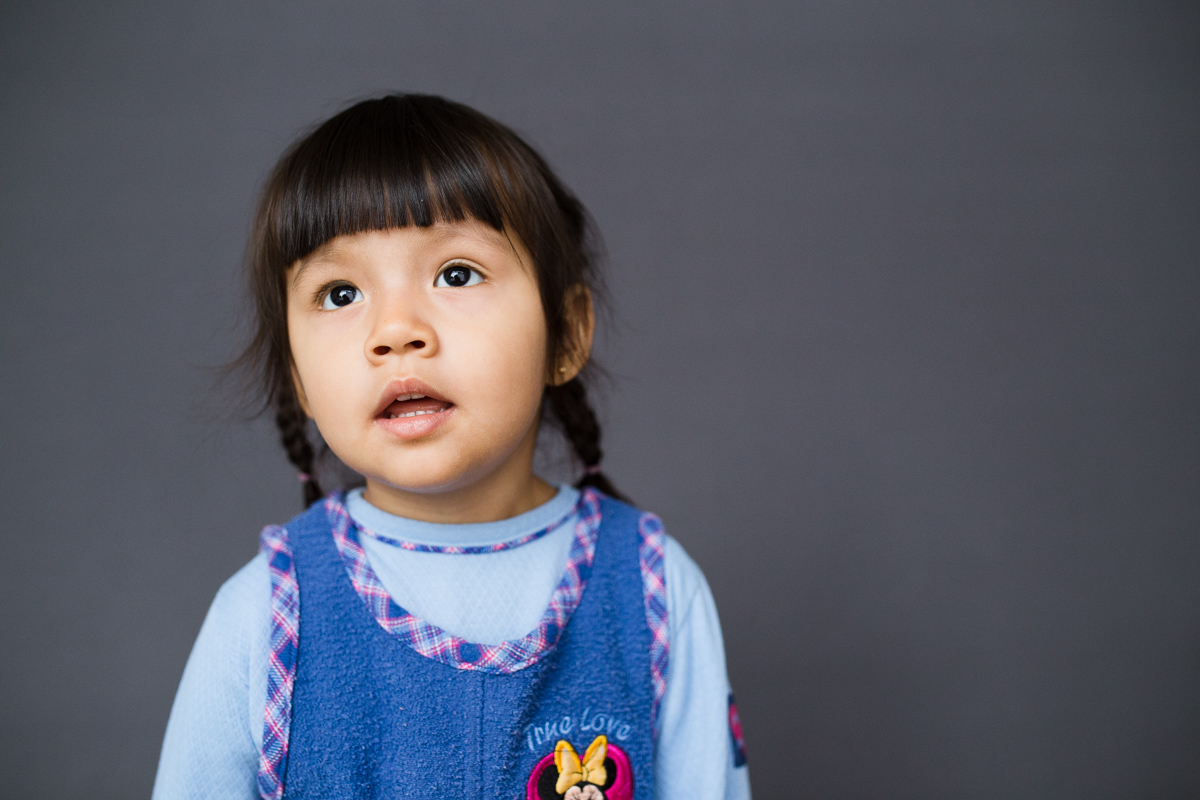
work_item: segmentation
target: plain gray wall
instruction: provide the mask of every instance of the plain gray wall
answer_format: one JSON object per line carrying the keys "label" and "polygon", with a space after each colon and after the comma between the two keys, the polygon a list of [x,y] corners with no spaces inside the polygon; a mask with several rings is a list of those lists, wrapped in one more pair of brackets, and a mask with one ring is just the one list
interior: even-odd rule
{"label": "plain gray wall", "polygon": [[208,603],[221,582],[254,554],[258,529],[297,511],[300,489],[267,425],[232,422],[212,372],[241,342],[239,265],[253,199],[266,170],[296,133],[356,98],[394,89],[440,93],[476,106],[528,135],[593,211],[608,242],[615,317],[600,350],[615,379],[605,402],[607,464],[618,484],[661,517],[707,572],[723,616],[732,681],[740,698],[757,798],[1200,797],[1200,13],[1193,2],[1039,3],[206,3],[5,3],[0,16],[0,222],[3,449],[0,581],[0,783],[7,798],[146,797],[174,690]]}

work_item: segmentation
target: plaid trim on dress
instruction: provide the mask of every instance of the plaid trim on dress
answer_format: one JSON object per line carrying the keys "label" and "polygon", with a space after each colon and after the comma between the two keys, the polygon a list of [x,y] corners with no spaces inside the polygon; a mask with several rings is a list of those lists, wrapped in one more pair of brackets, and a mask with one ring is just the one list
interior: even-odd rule
{"label": "plaid trim on dress", "polygon": [[[593,561],[600,520],[600,494],[588,488],[581,495],[576,508],[579,518],[563,575],[537,628],[524,637],[491,645],[471,643],[407,612],[392,599],[372,568],[358,540],[359,527],[344,508],[342,492],[331,494],[324,502],[330,519],[335,545],[341,555],[354,588],[380,626],[422,655],[456,668],[499,674],[513,673],[532,665],[552,649],[581,599]],[[503,542],[499,549],[514,546]]]}
{"label": "plaid trim on dress", "polygon": [[566,514],[542,529],[515,539],[490,545],[470,546],[448,545],[433,545],[400,540],[378,533],[357,523],[357,530],[383,543],[409,551],[448,554],[482,554],[512,549],[542,538],[560,525],[570,516],[576,512],[576,507],[572,506]]}
{"label": "plaid trim on dress", "polygon": [[643,585],[647,624],[651,633],[650,660],[653,689],[652,723],[656,737],[658,732],[658,710],[666,689],[669,648],[668,612],[664,570],[665,552],[665,534],[661,520],[655,515],[646,512],[639,520],[639,559]]}
{"label": "plaid trim on dress", "polygon": [[283,790],[282,777],[286,768],[291,720],[292,691],[295,678],[299,625],[299,591],[292,551],[285,527],[268,525],[260,535],[260,550],[267,556],[271,585],[271,624],[269,656],[267,670],[267,693],[264,711],[264,724],[257,780],[259,792],[263,800],[280,800]]}

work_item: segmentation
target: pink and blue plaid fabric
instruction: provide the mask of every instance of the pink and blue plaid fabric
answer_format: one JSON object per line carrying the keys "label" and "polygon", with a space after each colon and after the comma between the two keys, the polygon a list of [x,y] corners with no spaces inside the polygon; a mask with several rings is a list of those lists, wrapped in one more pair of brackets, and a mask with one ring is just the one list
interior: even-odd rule
{"label": "pink and blue plaid fabric", "polygon": [[665,534],[661,521],[656,515],[644,513],[639,520],[639,559],[642,576],[647,623],[652,636],[650,648],[650,658],[653,692],[652,720],[656,736],[658,731],[658,709],[665,693],[669,651],[668,615],[664,568]]}
{"label": "pink and blue plaid fabric", "polygon": [[269,657],[267,671],[267,693],[264,711],[264,726],[258,773],[259,793],[264,800],[280,800],[283,791],[282,778],[286,766],[291,718],[292,692],[294,683],[299,629],[299,590],[291,547],[284,526],[268,526],[261,533],[261,550],[267,556],[271,583],[271,624]]}
{"label": "pink and blue plaid fabric", "polygon": [[[342,493],[334,492],[325,501],[335,543],[354,587],[380,625],[421,654],[457,668],[497,673],[512,673],[531,665],[551,650],[582,596],[594,557],[600,521],[600,493],[590,488],[583,491],[576,509],[579,517],[566,568],[537,629],[523,638],[492,646],[473,644],[407,613],[394,602],[376,575],[356,537],[360,529],[345,509]],[[299,628],[299,590],[291,547],[285,527],[269,526],[261,533],[261,549],[268,558],[272,588],[271,599],[272,624],[263,738],[258,777],[259,793],[264,800],[280,800],[283,792],[282,776],[286,768]],[[639,556],[648,626],[652,634],[650,657],[653,688],[652,718],[657,732],[657,710],[665,692],[669,643],[664,567],[665,534],[660,520],[653,514],[643,514],[639,521]],[[412,549],[428,552],[477,553],[509,549],[539,538],[561,523],[561,519],[549,528],[512,541],[489,546],[440,548],[379,538]]]}
{"label": "pink and blue plaid fabric", "polygon": [[332,525],[334,541],[342,557],[353,586],[381,627],[399,638],[422,655],[460,669],[497,673],[512,673],[530,666],[551,650],[582,596],[593,560],[600,519],[599,494],[589,489],[581,494],[577,508],[579,517],[564,573],[537,628],[525,637],[492,645],[479,645],[455,636],[409,613],[396,604],[378,578],[357,539],[358,527],[344,507],[341,493],[334,493],[325,501]]}
{"label": "pink and blue plaid fabric", "polygon": [[473,546],[433,545],[400,540],[378,533],[362,525],[357,526],[358,531],[386,544],[410,551],[430,553],[455,554],[481,554],[502,551],[518,547],[541,538],[555,529],[568,517],[576,511],[573,506],[564,516],[542,529],[515,539],[490,545]]}

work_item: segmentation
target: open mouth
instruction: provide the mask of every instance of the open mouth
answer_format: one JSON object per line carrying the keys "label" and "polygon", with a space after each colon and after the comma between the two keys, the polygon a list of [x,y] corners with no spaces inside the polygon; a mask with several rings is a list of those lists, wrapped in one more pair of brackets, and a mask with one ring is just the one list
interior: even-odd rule
{"label": "open mouth", "polygon": [[449,402],[418,393],[409,393],[398,396],[384,409],[380,416],[385,419],[393,419],[408,418],[434,414],[447,410],[453,405]]}
{"label": "open mouth", "polygon": [[434,389],[415,377],[403,380],[394,380],[386,387],[377,407],[376,423],[392,435],[407,441],[420,439],[435,432],[450,419],[456,404],[436,394]]}

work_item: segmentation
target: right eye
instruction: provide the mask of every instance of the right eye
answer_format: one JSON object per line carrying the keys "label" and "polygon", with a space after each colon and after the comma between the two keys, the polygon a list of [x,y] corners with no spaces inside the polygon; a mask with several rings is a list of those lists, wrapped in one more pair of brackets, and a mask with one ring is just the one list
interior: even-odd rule
{"label": "right eye", "polygon": [[347,284],[340,284],[331,288],[326,294],[321,306],[322,310],[334,310],[345,307],[362,299],[362,293],[354,286]]}

